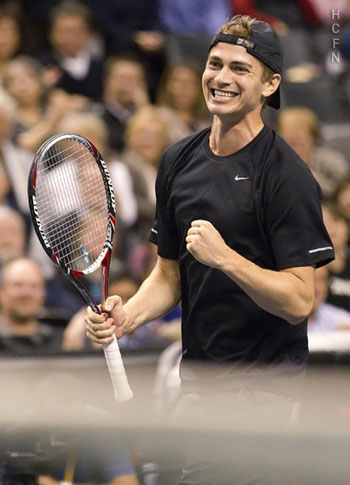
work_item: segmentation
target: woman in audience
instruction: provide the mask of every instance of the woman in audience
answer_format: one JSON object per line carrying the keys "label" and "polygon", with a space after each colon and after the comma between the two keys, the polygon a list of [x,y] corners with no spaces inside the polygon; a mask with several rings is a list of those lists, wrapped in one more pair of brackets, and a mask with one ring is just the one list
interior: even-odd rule
{"label": "woman in audience", "polygon": [[69,95],[60,90],[55,90],[47,95],[43,81],[41,65],[33,58],[26,56],[20,56],[8,63],[4,72],[4,86],[16,103],[16,114],[14,132],[14,139],[16,144],[22,148],[32,151],[36,151],[39,147],[48,137],[52,135],[61,119],[67,114],[81,110],[84,106],[79,102],[79,98]]}
{"label": "woman in audience", "polygon": [[139,110],[128,122],[125,135],[126,147],[121,156],[121,160],[125,162],[129,169],[132,176],[134,192],[136,196],[138,212],[137,230],[140,241],[144,241],[147,237],[153,222],[155,207],[155,188],[156,171],[158,163],[163,152],[169,142],[169,131],[167,123],[160,117],[155,107],[148,106]]}
{"label": "woman in audience", "polygon": [[160,86],[158,96],[158,111],[160,115],[168,124],[170,128],[170,137],[171,141],[176,141],[190,134],[207,126],[209,117],[203,98],[201,90],[201,72],[193,62],[185,62],[172,66],[168,69]]}

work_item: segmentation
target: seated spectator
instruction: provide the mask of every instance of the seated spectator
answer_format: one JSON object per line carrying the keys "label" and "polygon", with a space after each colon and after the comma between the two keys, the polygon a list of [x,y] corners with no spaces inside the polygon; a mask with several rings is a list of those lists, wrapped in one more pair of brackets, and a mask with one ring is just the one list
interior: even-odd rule
{"label": "seated spectator", "polygon": [[24,215],[28,214],[29,210],[28,206],[27,189],[27,183],[28,175],[32,161],[32,155],[31,153],[16,146],[12,140],[15,116],[16,116],[16,109],[13,101],[5,91],[0,88],[0,165],[7,177],[10,184],[10,190],[7,194],[6,199],[6,203],[18,210]]}
{"label": "seated spectator", "polygon": [[184,62],[169,68],[164,77],[159,89],[158,100],[158,112],[163,119],[168,123],[171,142],[174,142],[188,135],[205,127],[209,124],[209,119],[208,112],[203,99],[201,85],[201,73],[197,66],[191,62]]}
{"label": "seated spectator", "polygon": [[108,144],[116,153],[120,153],[124,147],[124,136],[126,124],[132,115],[140,108],[149,104],[149,99],[145,73],[142,65],[136,58],[128,56],[111,57],[106,64],[106,69],[103,84],[103,111],[102,116],[108,127]]}
{"label": "seated spectator", "polygon": [[138,211],[136,199],[133,188],[133,184],[131,174],[126,164],[119,160],[112,154],[107,143],[107,135],[108,133],[106,124],[102,119],[91,113],[80,113],[65,117],[58,126],[57,130],[61,133],[76,133],[85,137],[95,145],[101,154],[107,164],[115,192],[118,226],[118,242],[114,246],[114,256],[126,259],[129,250],[127,246],[128,242],[132,236],[133,226],[137,223]]}
{"label": "seated spectator", "polygon": [[39,321],[38,317],[43,307],[45,296],[43,275],[39,265],[33,260],[21,257],[10,261],[3,266],[1,278],[0,295],[1,308],[0,321],[0,353],[31,354],[40,352],[44,353],[61,350],[62,332],[59,328],[52,327],[45,323]]}
{"label": "seated spectator", "polygon": [[278,122],[278,132],[285,140],[298,154],[310,168],[321,187],[324,199],[328,199],[333,198],[340,182],[349,174],[349,165],[347,161],[341,153],[325,147],[320,142],[320,124],[318,119],[314,113],[307,108],[299,106],[294,106],[285,109],[281,112]]}
{"label": "seated spectator", "polygon": [[26,229],[24,220],[22,216],[12,208],[0,204],[0,268],[2,266],[12,259],[25,255],[26,243]]}
{"label": "seated spectator", "polygon": [[3,72],[8,62],[15,57],[15,55],[19,52],[21,44],[21,32],[20,17],[17,9],[14,4],[9,4],[0,7],[0,84],[2,84]]}
{"label": "seated spectator", "polygon": [[127,164],[133,179],[133,186],[137,201],[138,211],[138,217],[137,230],[139,238],[144,241],[150,230],[153,222],[155,210],[155,188],[156,170],[162,154],[169,142],[169,129],[167,124],[160,116],[155,108],[149,106],[139,110],[128,122],[125,137],[126,145],[125,149],[121,155],[121,160]]}
{"label": "seated spectator", "polygon": [[326,302],[328,289],[328,270],[325,266],[317,269],[315,273],[315,299],[313,308],[308,321],[308,335],[345,330],[346,331],[350,331],[350,312],[347,311]]}
{"label": "seated spectator", "polygon": [[16,112],[14,122],[14,129],[13,138],[17,146],[35,152],[42,143],[55,131],[57,124],[62,117],[83,107],[74,96],[70,96],[63,91],[55,90],[51,93],[47,93],[42,78],[42,67],[35,59],[25,56],[21,56],[9,62],[4,72],[4,86],[16,104]]}
{"label": "seated spectator", "polygon": [[340,213],[344,218],[347,222],[349,231],[350,231],[350,176],[341,181],[338,187],[334,197],[336,202],[337,207]]}
{"label": "seated spectator", "polygon": [[335,204],[329,203],[322,203],[322,209],[324,222],[333,244],[335,253],[335,258],[327,267],[329,271],[329,288],[327,302],[344,309],[350,312],[350,255],[348,242],[349,240],[349,228],[346,221],[340,213]]}
{"label": "seated spectator", "polygon": [[65,1],[51,10],[51,21],[49,31],[49,39],[51,46],[51,51],[42,55],[42,61],[45,66],[45,75],[46,83],[52,87],[58,87],[71,94],[78,94],[93,100],[101,99],[102,89],[103,60],[94,56],[89,47],[92,38],[91,21],[91,11],[82,3]]}

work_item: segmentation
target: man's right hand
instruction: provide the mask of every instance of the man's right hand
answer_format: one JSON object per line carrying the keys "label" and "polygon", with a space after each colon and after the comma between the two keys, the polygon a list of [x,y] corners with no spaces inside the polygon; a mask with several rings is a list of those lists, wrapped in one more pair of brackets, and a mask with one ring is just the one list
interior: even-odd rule
{"label": "man's right hand", "polygon": [[127,332],[126,323],[126,314],[120,297],[115,295],[107,298],[105,306],[105,311],[100,314],[95,313],[90,307],[88,307],[86,316],[84,320],[85,322],[88,338],[94,342],[101,344],[106,344],[112,342],[114,338],[114,333],[118,339]]}

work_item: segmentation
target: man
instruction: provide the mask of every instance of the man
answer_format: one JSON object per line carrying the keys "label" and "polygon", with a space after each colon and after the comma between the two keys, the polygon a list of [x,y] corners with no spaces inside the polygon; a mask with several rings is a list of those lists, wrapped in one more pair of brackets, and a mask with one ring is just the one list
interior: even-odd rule
{"label": "man", "polygon": [[62,333],[60,329],[51,327],[38,321],[38,316],[43,305],[45,295],[43,274],[38,264],[29,258],[21,257],[7,262],[2,269],[0,292],[1,313],[0,318],[0,352],[28,354],[40,352],[57,351],[61,349]]}
{"label": "man", "polygon": [[108,144],[115,152],[120,153],[124,147],[124,139],[125,129],[128,121],[137,110],[149,104],[149,100],[147,84],[144,69],[140,61],[132,57],[113,57],[108,60],[103,85],[103,103],[102,116],[108,127]]}
{"label": "man", "polygon": [[[264,103],[279,109],[279,85],[281,80],[282,58],[280,43],[277,36],[268,24],[242,16],[236,16],[221,28],[211,45],[202,83],[205,100],[213,118],[212,126],[177,143],[166,151],[159,168],[156,186],[157,200],[156,222],[152,230],[151,240],[158,245],[158,259],[154,269],[134,297],[123,307],[117,295],[109,298],[106,307],[108,314],[96,315],[89,308],[86,320],[88,334],[92,340],[102,343],[111,341],[113,332],[119,337],[172,308],[182,298],[182,344],[181,383],[184,391],[204,393],[212,390],[234,390],[250,387],[248,370],[242,372],[238,383],[233,375],[239,364],[254,370],[263,365],[289,375],[304,366],[307,356],[307,317],[312,308],[314,296],[314,268],[325,264],[334,258],[332,245],[322,221],[319,188],[310,171],[293,150],[269,128],[263,125],[261,114]],[[192,365],[197,361],[210,361],[230,364],[230,368],[209,377]],[[207,472],[194,467],[184,467],[182,483],[210,483]],[[254,384],[254,388],[269,391],[274,387],[270,377]]]}

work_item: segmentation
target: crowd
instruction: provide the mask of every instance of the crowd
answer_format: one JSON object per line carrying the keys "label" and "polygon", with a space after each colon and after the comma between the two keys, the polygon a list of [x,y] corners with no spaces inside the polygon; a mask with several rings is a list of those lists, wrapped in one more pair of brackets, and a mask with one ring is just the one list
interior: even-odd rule
{"label": "crowd", "polygon": [[[59,133],[77,133],[91,140],[102,154],[108,166],[116,194],[118,223],[117,235],[111,267],[110,292],[121,296],[124,302],[131,297],[152,267],[156,256],[156,247],[146,241],[154,218],[155,206],[154,187],[157,167],[164,150],[170,144],[210,124],[201,89],[201,74],[210,39],[218,27],[235,13],[246,13],[271,23],[281,37],[286,57],[286,70],[282,87],[282,108],[278,117],[268,107],[264,109],[264,118],[293,148],[310,168],[322,188],[324,221],[334,244],[336,260],[316,272],[316,298],[309,322],[310,339],[317,333],[350,331],[350,150],[348,116],[350,105],[350,8],[341,0],[330,2],[328,11],[321,0],[248,1],[228,0],[104,0],[28,2],[18,0],[0,2],[0,355],[83,350],[94,348],[85,336],[83,299],[54,267],[42,250],[31,227],[27,197],[27,178],[34,153],[49,136]],[[164,348],[181,337],[180,320],[181,308],[121,339],[121,348]],[[336,65],[331,62],[331,9],[339,10],[341,60]],[[138,483],[127,465],[125,484]],[[93,295],[98,290],[96,279],[90,278],[88,285]],[[43,477],[40,484],[53,483]],[[342,132],[344,136],[340,142],[336,135]],[[298,50],[299,42],[308,42]],[[173,352],[177,360],[179,346]],[[324,109],[328,98],[332,104]]]}

